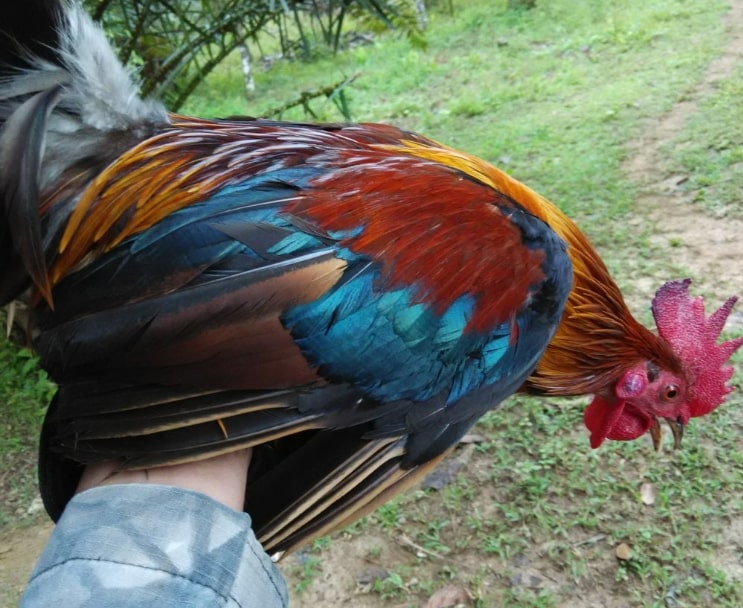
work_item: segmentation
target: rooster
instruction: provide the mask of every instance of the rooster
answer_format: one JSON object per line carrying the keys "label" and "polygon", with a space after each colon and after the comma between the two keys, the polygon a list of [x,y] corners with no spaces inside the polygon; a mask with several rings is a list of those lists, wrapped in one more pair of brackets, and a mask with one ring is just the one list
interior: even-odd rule
{"label": "rooster", "polygon": [[540,395],[594,395],[583,416],[594,448],[606,440],[631,440],[650,433],[657,448],[665,418],[678,444],[689,419],[710,413],[724,400],[733,368],[725,364],[743,338],[717,344],[735,297],[706,318],[701,298],[690,297],[688,280],[662,285],[652,304],[658,334],[636,322],[599,256],[577,226],[549,201],[486,162],[414,133],[381,124],[316,125],[254,120],[207,120],[171,114],[155,101],[142,100],[99,29],[74,2],[27,0],[9,11],[2,22],[0,112],[0,303],[24,300],[29,308],[28,336],[58,390],[43,423],[39,479],[47,512],[57,520],[87,464],[110,460],[126,470],[192,461],[252,446],[253,452],[245,507],[264,546],[270,553],[290,551],[365,514],[412,485],[441,461],[480,417],[517,391]]}

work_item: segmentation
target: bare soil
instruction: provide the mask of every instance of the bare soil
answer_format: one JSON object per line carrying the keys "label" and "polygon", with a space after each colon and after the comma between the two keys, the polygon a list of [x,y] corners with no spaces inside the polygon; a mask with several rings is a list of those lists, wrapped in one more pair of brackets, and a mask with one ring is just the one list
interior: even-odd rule
{"label": "bare soil", "polygon": [[[734,217],[711,217],[692,205],[688,195],[679,188],[684,175],[668,175],[660,149],[678,133],[703,99],[713,92],[720,81],[730,76],[743,58],[743,0],[731,0],[726,21],[731,31],[731,38],[722,55],[710,65],[700,84],[658,121],[647,125],[640,138],[628,144],[627,175],[641,188],[631,222],[638,227],[651,223],[654,244],[664,259],[673,259],[677,267],[688,272],[704,293],[718,303],[732,293],[743,294],[743,221]],[[303,553],[287,558],[282,565],[293,593],[293,608],[318,608],[348,605],[357,608],[405,607],[411,604],[367,593],[374,580],[385,576],[393,564],[404,564],[426,555],[435,570],[444,567],[443,560],[420,547],[404,535],[397,538],[371,532],[359,536],[338,534],[322,553],[322,565],[314,575],[308,576],[306,570],[311,567],[311,555]],[[22,527],[0,531],[0,603],[15,601],[51,531],[51,525],[39,514]],[[547,590],[570,587],[563,572],[552,572],[547,561],[540,562],[538,557],[522,556],[510,568],[510,579],[503,579],[503,584],[535,585]],[[743,583],[743,518],[732,521],[724,543],[714,557],[715,565],[727,573],[729,579]],[[571,608],[619,608],[626,605],[626,599],[618,598],[598,587],[594,589],[575,588],[570,601]],[[487,558],[473,551],[466,551],[447,558],[461,571],[477,572]],[[449,601],[439,594],[427,604],[431,608],[470,604],[464,593],[456,588],[448,593],[458,599]],[[645,276],[638,279],[636,297],[646,303],[661,277]],[[616,558],[607,551],[605,563],[592,563],[597,576],[603,574],[611,578]],[[731,327],[743,327],[743,314],[737,313],[730,318]],[[602,540],[575,538],[575,547]],[[301,594],[294,591],[301,580],[307,583]],[[489,496],[481,498],[484,504],[493,498]]]}

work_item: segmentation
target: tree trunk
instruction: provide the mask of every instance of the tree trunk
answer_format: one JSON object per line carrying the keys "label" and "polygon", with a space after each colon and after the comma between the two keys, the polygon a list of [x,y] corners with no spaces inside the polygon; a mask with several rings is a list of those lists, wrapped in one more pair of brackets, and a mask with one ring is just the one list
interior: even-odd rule
{"label": "tree trunk", "polygon": [[239,45],[244,82],[246,99],[250,101],[252,94],[256,89],[252,68],[252,57],[249,49],[246,43],[244,42]]}
{"label": "tree trunk", "polygon": [[417,23],[418,27],[421,31],[425,30],[427,26],[428,20],[427,12],[425,4],[425,0],[415,0],[414,4],[417,17]]}

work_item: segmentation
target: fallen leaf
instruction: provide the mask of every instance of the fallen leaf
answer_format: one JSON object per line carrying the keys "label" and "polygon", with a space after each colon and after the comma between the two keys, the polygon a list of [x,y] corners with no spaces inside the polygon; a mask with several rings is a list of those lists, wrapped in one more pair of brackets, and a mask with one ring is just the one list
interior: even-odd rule
{"label": "fallen leaf", "polygon": [[511,579],[511,585],[515,587],[524,587],[537,590],[542,586],[542,578],[541,578],[535,574],[528,572],[522,571],[516,573]]}
{"label": "fallen leaf", "polygon": [[456,459],[451,460],[446,460],[442,463],[427,476],[426,476],[421,484],[422,488],[427,489],[440,490],[449,485],[455,482],[457,474],[464,464]]}
{"label": "fallen leaf", "polygon": [[469,461],[474,453],[474,444],[466,444],[461,450],[458,457],[446,459],[423,480],[420,487],[427,489],[440,490],[456,481],[457,474]]}
{"label": "fallen leaf", "polygon": [[621,543],[616,547],[615,552],[616,557],[620,560],[625,561],[629,560],[631,557],[631,549],[629,545],[625,543]]}
{"label": "fallen leaf", "polygon": [[366,586],[372,585],[376,582],[381,581],[389,577],[390,572],[384,568],[378,567],[369,567],[362,571],[356,575],[356,580],[359,585]]}
{"label": "fallen leaf", "polygon": [[470,444],[474,443],[475,444],[484,442],[487,438],[483,435],[475,433],[469,433],[465,435],[460,439],[460,444]]}
{"label": "fallen leaf", "polygon": [[461,606],[469,606],[474,598],[466,589],[452,585],[447,585],[436,592],[428,601],[424,608],[453,608]]}
{"label": "fallen leaf", "polygon": [[657,490],[655,484],[648,482],[643,482],[640,487],[640,493],[643,504],[649,506],[654,504],[657,496]]}

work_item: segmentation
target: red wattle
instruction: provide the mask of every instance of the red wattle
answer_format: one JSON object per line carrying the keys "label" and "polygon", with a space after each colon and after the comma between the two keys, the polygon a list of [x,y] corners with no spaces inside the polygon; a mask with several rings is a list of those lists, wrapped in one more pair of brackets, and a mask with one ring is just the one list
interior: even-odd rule
{"label": "red wattle", "polygon": [[622,401],[611,402],[597,395],[585,410],[584,415],[584,422],[587,428],[591,431],[590,442],[592,448],[598,448],[605,439],[625,441],[636,439],[648,431],[652,423],[652,418],[631,407],[626,407],[626,402]]}
{"label": "red wattle", "polygon": [[584,412],[584,425],[591,431],[590,440],[590,446],[595,449],[600,446],[620,417],[624,409],[624,402],[620,401],[612,403],[596,395]]}

